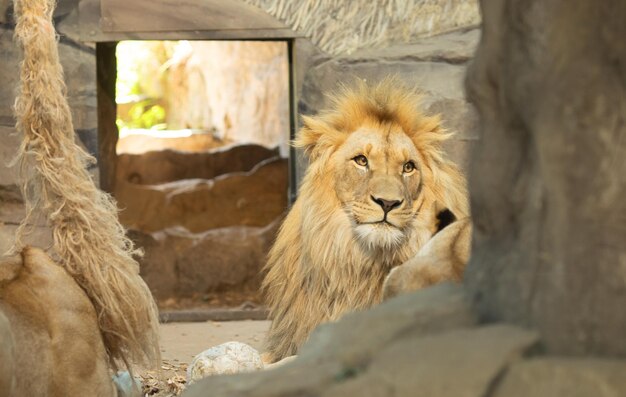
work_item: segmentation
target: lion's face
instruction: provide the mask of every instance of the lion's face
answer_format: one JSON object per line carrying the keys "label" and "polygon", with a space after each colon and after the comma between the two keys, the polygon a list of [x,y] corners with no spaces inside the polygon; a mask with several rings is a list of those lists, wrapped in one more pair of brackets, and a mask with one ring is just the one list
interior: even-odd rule
{"label": "lion's face", "polygon": [[352,223],[357,238],[369,247],[384,248],[392,248],[405,241],[423,201],[420,194],[422,183],[422,163],[420,155],[413,142],[397,125],[379,124],[375,126],[363,126],[351,134],[332,156],[336,192],[344,210]]}

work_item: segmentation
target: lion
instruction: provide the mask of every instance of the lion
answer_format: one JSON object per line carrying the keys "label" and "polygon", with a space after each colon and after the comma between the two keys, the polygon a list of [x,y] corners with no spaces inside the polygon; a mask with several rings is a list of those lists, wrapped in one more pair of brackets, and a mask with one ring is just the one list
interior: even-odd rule
{"label": "lion", "polygon": [[[460,279],[467,259],[465,250],[469,245],[469,212],[465,180],[459,169],[444,156],[441,143],[450,137],[442,128],[439,116],[427,116],[420,111],[420,94],[404,86],[395,79],[387,79],[373,86],[361,82],[334,95],[331,108],[314,117],[303,117],[303,126],[294,143],[308,155],[310,164],[300,187],[299,196],[285,219],[268,257],[263,287],[272,321],[266,341],[265,361],[274,362],[294,354],[318,324],[336,320],[345,313],[370,307],[388,296],[442,281]],[[434,236],[440,235],[433,249],[445,263],[429,263],[417,254]],[[458,244],[455,252],[447,256],[441,252],[453,247],[457,238],[467,240]],[[406,274],[411,274],[412,282],[402,283]],[[420,276],[424,269],[431,271],[428,275]],[[386,283],[385,279],[395,267]]]}
{"label": "lion", "polygon": [[116,396],[117,392],[109,371],[109,358],[106,351],[98,321],[96,310],[87,295],[67,272],[40,249],[27,246],[20,254],[0,261],[0,334],[2,338],[0,352],[0,395],[61,397],[66,396],[96,396],[109,397]]}

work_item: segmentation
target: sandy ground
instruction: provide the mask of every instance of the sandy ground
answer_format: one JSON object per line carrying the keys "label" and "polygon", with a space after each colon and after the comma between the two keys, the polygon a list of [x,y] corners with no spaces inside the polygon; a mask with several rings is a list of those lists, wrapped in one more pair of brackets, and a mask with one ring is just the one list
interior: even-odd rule
{"label": "sandy ground", "polygon": [[266,332],[269,328],[270,321],[249,321],[208,322],[196,323],[170,323],[161,325],[161,350],[164,361],[174,361],[182,363],[189,363],[194,356],[207,349],[225,342],[234,341],[245,343],[260,351],[261,351]]}
{"label": "sandy ground", "polygon": [[179,396],[186,386],[186,370],[188,365],[196,355],[209,348],[230,341],[236,341],[248,344],[261,352],[265,336],[269,328],[270,321],[257,321],[249,320],[245,321],[178,323],[161,324],[161,341],[162,363],[161,369],[157,372],[152,370],[141,373],[140,377],[144,396],[155,397],[172,397]]}

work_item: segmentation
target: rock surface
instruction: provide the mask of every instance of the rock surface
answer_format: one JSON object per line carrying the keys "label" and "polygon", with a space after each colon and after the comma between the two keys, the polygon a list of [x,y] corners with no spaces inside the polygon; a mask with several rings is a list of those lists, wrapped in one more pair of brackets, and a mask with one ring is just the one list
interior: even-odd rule
{"label": "rock surface", "polygon": [[127,227],[150,233],[179,225],[196,234],[211,229],[236,225],[245,226],[265,226],[274,220],[285,211],[287,204],[287,160],[279,158],[264,160],[249,172],[234,173],[220,176],[210,180],[183,180],[166,184],[149,186],[126,183],[119,183],[116,187],[115,197],[121,210],[120,221]]}
{"label": "rock surface", "polygon": [[559,358],[538,358],[516,363],[511,367],[490,397],[596,397],[616,397],[626,395],[626,360],[606,360],[590,358],[585,359]]}
{"label": "rock surface", "polygon": [[[49,251],[53,244],[53,236],[50,228],[46,226],[36,225],[30,225],[30,233],[25,237],[24,241],[27,245],[31,245],[42,249],[52,256],[55,255]],[[0,256],[5,255],[13,246],[18,225],[15,223],[10,223],[0,222]]]}
{"label": "rock surface", "polygon": [[19,63],[21,56],[18,48],[13,42],[13,29],[6,25],[0,26],[0,64],[2,68],[2,73],[0,73],[0,88],[2,95],[0,95],[0,125],[13,127],[15,123],[13,111],[13,106],[16,96],[19,79]]}
{"label": "rock surface", "polygon": [[508,0],[497,2],[483,1],[483,36],[468,78],[469,92],[480,113],[483,125],[481,143],[473,154],[470,184],[474,230],[473,253],[466,272],[466,280],[483,318],[493,321],[511,322],[538,329],[548,351],[554,354],[626,356],[626,312],[623,307],[626,297],[626,160],[626,83],[626,47],[623,43],[626,36],[626,2],[619,0],[599,2],[592,0],[577,1],[575,7],[567,0],[538,1]]}
{"label": "rock surface", "polygon": [[128,371],[121,371],[111,377],[116,389],[117,395],[116,397],[142,397],[142,385],[140,380],[132,377]]}
{"label": "rock surface", "polygon": [[531,332],[508,326],[495,326],[472,328],[475,323],[471,310],[464,302],[465,296],[461,287],[449,285],[442,285],[392,300],[363,313],[353,313],[336,323],[324,325],[317,330],[294,361],[267,372],[205,379],[189,389],[184,395],[189,397],[212,396],[405,396],[484,396],[493,378],[509,364],[520,358],[526,351],[536,344],[536,336]]}
{"label": "rock surface", "polygon": [[234,374],[257,371],[263,369],[263,363],[260,355],[258,351],[245,343],[237,342],[226,342],[226,343],[210,348],[197,355],[188,366],[187,373],[187,385],[209,376],[229,374]]}
{"label": "rock surface", "polygon": [[220,148],[205,152],[191,153],[172,150],[152,151],[140,155],[126,154],[118,155],[116,168],[118,183],[128,182],[145,185],[159,184],[184,179],[211,179],[220,175],[237,172],[247,172],[263,161],[278,155],[278,150],[273,150],[260,145],[245,144]]}
{"label": "rock surface", "polygon": [[192,297],[196,294],[203,294],[216,291],[243,290],[257,291],[260,284],[260,271],[266,260],[266,256],[275,237],[280,221],[278,220],[265,227],[242,227],[238,226],[211,230],[200,234],[194,234],[181,229],[168,229],[150,235],[136,231],[131,231],[130,236],[146,253],[140,260],[141,274],[156,298],[161,301],[174,297]]}
{"label": "rock surface", "polygon": [[384,349],[363,372],[351,380],[349,375],[343,383],[338,382],[319,395],[331,397],[372,395],[371,396],[426,396],[430,397],[451,396],[483,397],[488,393],[493,380],[510,364],[520,359],[537,341],[536,335],[531,332],[509,326],[498,325],[451,331],[419,338],[401,338]]}

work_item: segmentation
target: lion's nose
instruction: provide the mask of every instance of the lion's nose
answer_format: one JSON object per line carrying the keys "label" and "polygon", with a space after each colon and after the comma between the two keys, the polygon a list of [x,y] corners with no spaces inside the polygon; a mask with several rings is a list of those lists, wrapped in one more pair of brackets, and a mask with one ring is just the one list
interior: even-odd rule
{"label": "lion's nose", "polygon": [[376,203],[381,206],[381,207],[385,213],[385,214],[398,207],[402,204],[403,201],[399,200],[388,200],[371,196],[372,200]]}

